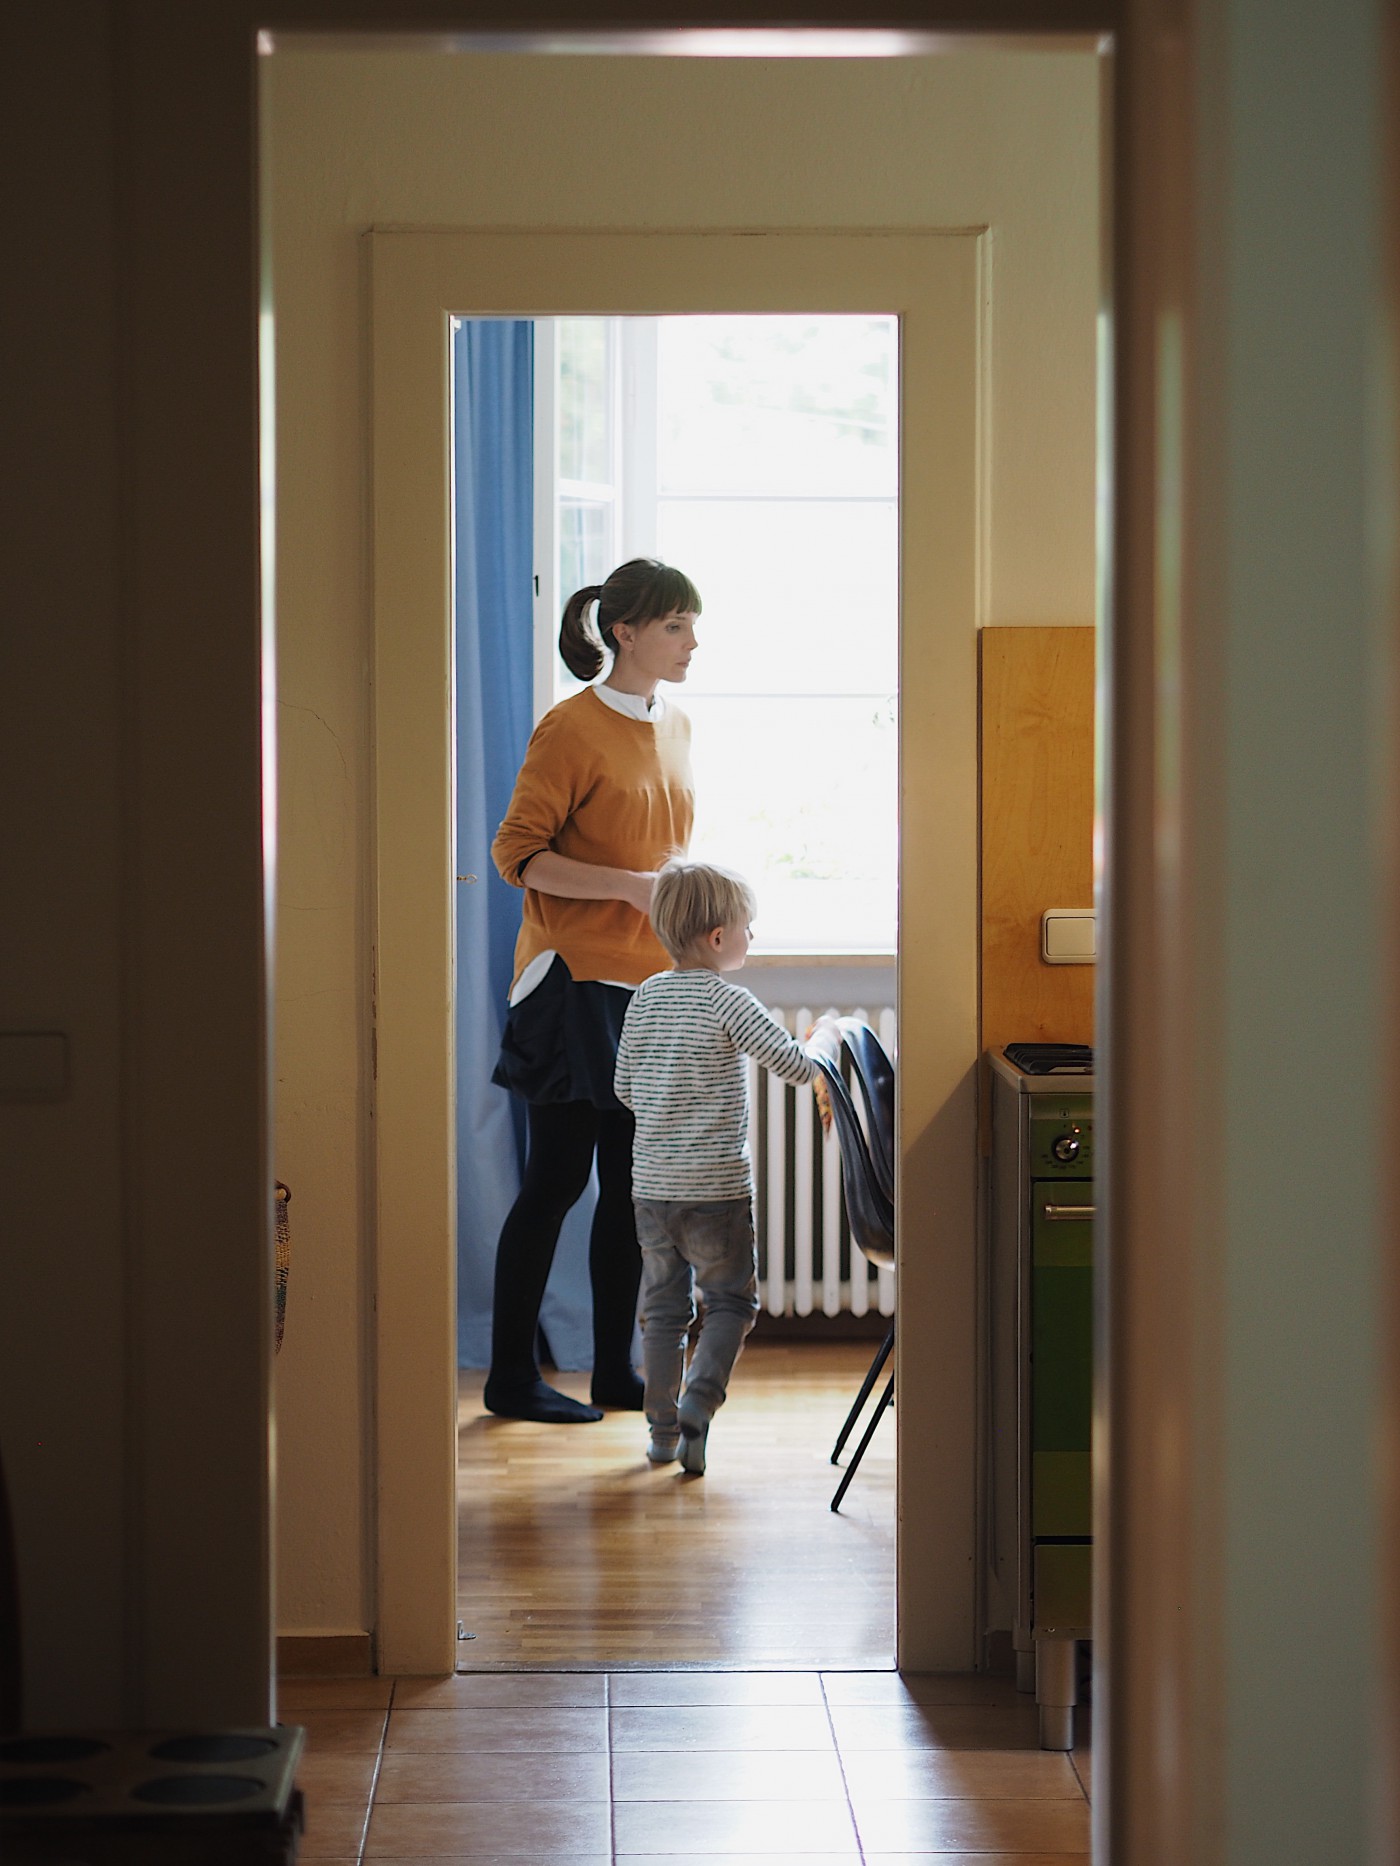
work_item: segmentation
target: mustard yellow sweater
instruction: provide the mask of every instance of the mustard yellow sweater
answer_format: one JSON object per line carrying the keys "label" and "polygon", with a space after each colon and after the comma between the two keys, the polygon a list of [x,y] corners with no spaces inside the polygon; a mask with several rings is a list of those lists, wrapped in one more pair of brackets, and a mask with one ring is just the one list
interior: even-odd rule
{"label": "mustard yellow sweater", "polygon": [[610,980],[634,985],[671,962],[644,915],[622,900],[576,900],[540,893],[524,883],[520,875],[530,858],[546,849],[581,862],[649,872],[687,848],[694,812],[689,720],[669,703],[657,724],[620,714],[587,689],[556,705],[539,721],[530,741],[509,808],[491,850],[502,878],[524,888],[523,921],[515,952],[515,978],[539,954],[552,949],[562,956],[575,980]]}

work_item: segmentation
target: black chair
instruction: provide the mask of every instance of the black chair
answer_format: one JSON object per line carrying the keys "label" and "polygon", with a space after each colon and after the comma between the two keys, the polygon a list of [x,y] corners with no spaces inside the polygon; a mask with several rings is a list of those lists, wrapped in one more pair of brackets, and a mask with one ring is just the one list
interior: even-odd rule
{"label": "black chair", "polygon": [[843,1017],[837,1020],[844,1052],[850,1062],[854,1078],[859,1087],[867,1118],[866,1124],[873,1167],[882,1190],[892,1202],[895,1197],[895,1081],[894,1066],[875,1033],[866,1023],[854,1017]]}
{"label": "black chair", "polygon": [[[838,1067],[824,1058],[817,1058],[832,1110],[833,1126],[841,1152],[843,1193],[853,1242],[878,1268],[894,1268],[894,1204],[879,1183],[871,1153],[848,1088]],[[867,1374],[833,1451],[832,1462],[836,1462],[894,1346],[894,1328],[892,1324]],[[837,1511],[885,1410],[893,1403],[894,1376],[892,1372],[830,1506]]]}
{"label": "black chair", "polygon": [[[837,1019],[842,1048],[866,1111],[865,1131],[873,1170],[882,1191],[893,1204],[895,1193],[895,1067],[873,1030],[859,1018],[847,1016]],[[895,1344],[893,1320],[833,1450],[832,1462],[837,1463],[855,1421]],[[873,1259],[880,1267],[893,1268],[892,1253],[887,1261],[883,1251],[877,1251]]]}
{"label": "black chair", "polygon": [[[858,1018],[847,1016],[836,1019],[842,1052],[850,1066],[850,1074],[858,1086],[866,1114],[865,1129],[873,1170],[883,1193],[893,1203],[895,1195],[895,1067],[871,1027]],[[834,1464],[838,1460],[855,1419],[893,1345],[894,1331],[892,1323],[855,1408],[839,1436],[831,1458]],[[874,1260],[882,1267],[893,1267],[880,1253]]]}

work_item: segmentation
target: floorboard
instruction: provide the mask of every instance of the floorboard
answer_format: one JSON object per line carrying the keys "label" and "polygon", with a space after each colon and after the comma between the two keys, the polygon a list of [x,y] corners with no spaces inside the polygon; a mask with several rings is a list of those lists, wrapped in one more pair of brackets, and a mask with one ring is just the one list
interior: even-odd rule
{"label": "floorboard", "polygon": [[[676,1667],[833,1671],[893,1667],[894,1418],[884,1419],[838,1515],[828,1507],[840,1474],[829,1462],[830,1450],[875,1343],[750,1343],[710,1435],[705,1476],[647,1464],[645,1423],[637,1414],[609,1413],[599,1425],[552,1427],[496,1419],[481,1409],[482,1374],[463,1371],[459,1389],[459,1613],[472,1639],[462,1645],[462,1667],[474,1671],[537,1669],[621,1672]],[[556,1383],[579,1398],[587,1397],[587,1375],[561,1375]]]}

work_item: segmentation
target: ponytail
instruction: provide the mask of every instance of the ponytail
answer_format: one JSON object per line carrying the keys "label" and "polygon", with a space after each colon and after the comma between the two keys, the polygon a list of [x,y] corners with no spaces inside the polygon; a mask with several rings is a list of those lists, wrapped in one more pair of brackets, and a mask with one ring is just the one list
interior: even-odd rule
{"label": "ponytail", "polygon": [[[616,653],[613,627],[625,622],[637,628],[666,616],[682,613],[700,614],[701,600],[689,578],[682,572],[651,558],[633,559],[614,570],[603,585],[584,586],[569,599],[561,621],[559,652],[566,666],[580,681],[592,681],[604,668],[604,648]],[[589,626],[585,613],[595,601],[598,605],[597,626]]]}
{"label": "ponytail", "polygon": [[575,677],[584,682],[592,681],[602,670],[604,663],[602,642],[597,632],[588,625],[585,611],[602,596],[602,585],[592,585],[580,590],[569,599],[562,618],[559,641],[559,652],[566,666]]}

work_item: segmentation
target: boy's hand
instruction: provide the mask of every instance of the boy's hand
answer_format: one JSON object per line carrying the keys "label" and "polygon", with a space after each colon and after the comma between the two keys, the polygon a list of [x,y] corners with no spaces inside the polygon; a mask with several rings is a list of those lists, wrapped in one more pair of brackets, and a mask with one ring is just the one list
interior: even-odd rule
{"label": "boy's hand", "polygon": [[819,1056],[835,1065],[839,1062],[841,1041],[839,1021],[834,1015],[827,1013],[819,1017],[806,1033],[806,1047],[811,1054]]}
{"label": "boy's hand", "polygon": [[[819,1017],[806,1033],[806,1047],[810,1054],[821,1058],[834,1066],[839,1064],[841,1038],[839,1023],[833,1014],[827,1013]],[[820,1120],[824,1133],[830,1133],[833,1118],[828,1085],[824,1076],[819,1071],[812,1085]]]}
{"label": "boy's hand", "polygon": [[830,1133],[833,1118],[828,1085],[825,1077],[819,1072],[814,1079],[812,1086],[821,1125],[824,1133]]}

